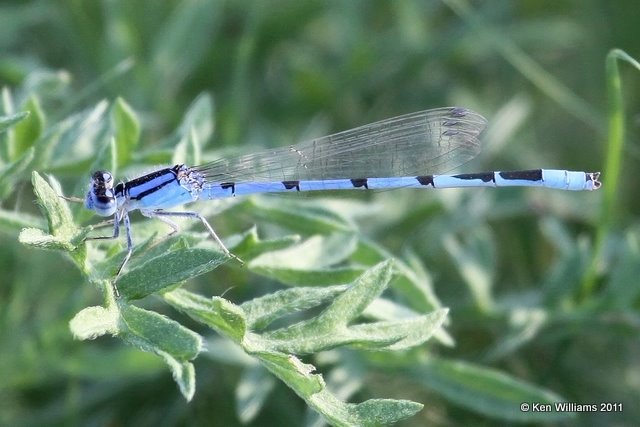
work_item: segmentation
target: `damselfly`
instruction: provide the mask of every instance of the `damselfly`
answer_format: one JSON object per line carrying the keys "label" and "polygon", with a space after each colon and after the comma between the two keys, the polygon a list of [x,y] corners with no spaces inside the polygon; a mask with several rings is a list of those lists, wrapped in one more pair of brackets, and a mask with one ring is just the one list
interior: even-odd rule
{"label": "damselfly", "polygon": [[129,212],[139,210],[144,216],[161,219],[177,232],[178,227],[170,217],[185,217],[200,220],[227,256],[233,257],[204,217],[196,212],[167,210],[190,202],[260,193],[290,192],[351,189],[432,188],[530,186],[569,190],[594,190],[600,188],[599,173],[541,169],[441,175],[474,158],[480,151],[478,136],[486,125],[486,120],[479,114],[465,108],[447,107],[418,112],[384,120],[288,147],[220,160],[199,166],[177,165],[159,170],[129,181],[117,183],[108,171],[98,171],[92,174],[90,188],[85,199],[85,206],[100,216],[113,218],[113,235],[91,239],[113,239],[119,237],[121,222],[126,229],[127,251],[113,281],[116,297],[118,293],[115,283],[132,254],[133,244]]}

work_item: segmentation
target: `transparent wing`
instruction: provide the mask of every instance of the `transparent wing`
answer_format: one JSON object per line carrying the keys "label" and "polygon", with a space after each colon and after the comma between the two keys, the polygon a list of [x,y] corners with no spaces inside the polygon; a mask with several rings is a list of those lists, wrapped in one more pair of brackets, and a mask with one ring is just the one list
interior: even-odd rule
{"label": "transparent wing", "polygon": [[294,146],[259,152],[228,159],[221,159],[193,168],[200,172],[211,182],[252,182],[407,176],[444,173],[458,167],[477,155],[480,150],[478,136],[486,125],[486,120],[479,114],[467,109],[456,107],[447,107],[418,112],[384,120],[342,132],[304,142]]}

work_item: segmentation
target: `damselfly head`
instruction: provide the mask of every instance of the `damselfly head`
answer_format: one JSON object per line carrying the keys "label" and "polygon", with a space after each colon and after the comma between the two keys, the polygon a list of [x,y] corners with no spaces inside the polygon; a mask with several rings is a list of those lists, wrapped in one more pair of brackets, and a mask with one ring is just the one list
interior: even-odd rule
{"label": "damselfly head", "polygon": [[117,202],[113,188],[113,176],[108,171],[97,171],[92,174],[90,187],[85,199],[85,207],[96,212],[99,216],[111,216],[117,211]]}

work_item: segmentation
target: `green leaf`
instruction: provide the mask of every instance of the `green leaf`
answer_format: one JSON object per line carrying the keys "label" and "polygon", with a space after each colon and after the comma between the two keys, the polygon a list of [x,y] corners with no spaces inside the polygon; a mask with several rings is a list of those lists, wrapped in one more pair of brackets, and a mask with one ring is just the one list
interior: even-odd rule
{"label": "green leaf", "polygon": [[380,263],[367,271],[355,282],[351,285],[349,289],[335,299],[333,303],[318,317],[318,322],[324,324],[325,328],[333,327],[346,324],[360,315],[365,308],[376,298],[382,293],[387,286],[391,278],[393,270],[393,261],[389,260]]}
{"label": "green leaf", "polygon": [[172,163],[175,164],[198,165],[202,163],[202,152],[201,142],[198,138],[196,131],[192,128],[187,134],[183,136],[176,146],[173,154]]}
{"label": "green leaf", "polygon": [[328,268],[313,270],[303,270],[282,268],[260,267],[256,267],[250,266],[251,271],[277,280],[283,284],[295,286],[300,286],[312,283],[317,286],[325,286],[351,282],[361,275],[366,269],[365,267],[355,266],[332,268]]}
{"label": "green leaf", "polygon": [[161,23],[162,29],[153,40],[151,62],[155,65],[153,69],[157,75],[151,78],[170,84],[170,88],[163,88],[162,94],[167,92],[170,96],[175,94],[181,83],[192,73],[192,69],[206,57],[207,51],[215,41],[215,34],[222,16],[224,15],[221,4],[200,1],[190,2],[189,7],[173,8],[171,14]]}
{"label": "green leaf", "polygon": [[551,404],[564,401],[561,397],[553,393],[522,381],[496,370],[471,364],[466,362],[432,358],[428,362],[409,369],[408,374],[420,383],[444,396],[452,402],[485,415],[503,420],[531,422],[548,422],[562,420],[573,417],[572,413],[554,411],[550,412],[522,411],[520,404],[525,403]]}
{"label": "green leaf", "polygon": [[[109,141],[112,137],[109,133],[109,123],[107,115],[108,105],[107,101],[101,101],[91,108],[51,125],[36,143],[36,158],[34,163],[39,167],[44,167],[48,169],[59,169],[85,173],[89,166],[93,162],[96,151],[94,147],[102,145],[102,141]],[[82,183],[83,191],[86,184]]]}
{"label": "green leaf", "polygon": [[0,200],[2,200],[9,196],[15,189],[17,182],[23,179],[23,174],[32,162],[34,158],[34,147],[29,147],[21,156],[19,159],[5,167],[0,168]]}
{"label": "green leaf", "polygon": [[73,319],[69,322],[69,326],[75,338],[83,340],[94,339],[100,336],[108,334],[115,335],[118,333],[119,311],[113,307],[109,309],[99,306],[85,308],[75,315]]}
{"label": "green leaf", "polygon": [[300,359],[294,356],[279,352],[269,351],[251,351],[252,355],[259,358],[266,368],[284,382],[301,396],[307,400],[313,395],[322,391],[325,387],[325,383],[321,375],[311,373],[315,371],[314,365],[302,363]]}
{"label": "green leaf", "polygon": [[348,327],[348,323],[358,317],[362,312],[373,300],[379,296],[389,283],[392,272],[392,262],[388,261],[379,264],[366,272],[344,292],[336,298],[319,316],[290,326],[265,333],[262,337],[265,341],[264,345],[272,349],[297,354],[305,354],[335,347],[341,345],[350,344],[368,348],[384,348],[405,339],[409,342],[417,342],[414,335],[408,339],[411,325],[406,328],[400,328],[397,323],[391,325],[387,322],[359,325]]}
{"label": "green leaf", "polygon": [[132,345],[142,350],[154,353],[162,357],[172,371],[174,379],[179,386],[181,392],[187,401],[191,400],[195,391],[195,375],[193,365],[188,361],[194,359],[202,349],[202,339],[199,335],[162,315],[132,306],[122,304],[121,309],[122,326],[119,336]]}
{"label": "green leaf", "polygon": [[378,426],[392,423],[414,415],[424,406],[414,402],[399,400],[376,399],[357,404],[349,404],[341,401],[327,390],[322,376],[312,373],[316,368],[312,365],[303,363],[296,357],[277,352],[254,352],[254,356],[258,357],[267,369],[288,385],[314,409],[334,426]]}
{"label": "green leaf", "polygon": [[164,290],[178,283],[210,271],[227,262],[229,258],[221,252],[208,249],[194,248],[178,250],[149,258],[143,254],[139,255],[137,261],[141,264],[123,273],[118,283],[118,287],[122,295],[128,300],[139,299],[156,292]]}
{"label": "green leaf", "polygon": [[7,115],[0,116],[0,133],[4,132],[11,127],[15,125],[21,121],[25,119],[30,116],[30,111],[23,111],[18,113]]}
{"label": "green leaf", "polygon": [[[427,273],[423,270],[421,261],[416,259],[409,253],[404,258],[409,258],[410,266],[401,260],[396,260],[397,279],[394,282],[393,290],[403,296],[403,302],[418,312],[427,312],[441,307],[441,304],[437,297],[431,280]],[[366,265],[370,265],[394,257],[391,253],[376,243],[366,239],[359,239],[358,246],[352,257],[353,261],[362,263]]]}
{"label": "green leaf", "polygon": [[316,235],[299,244],[295,245],[276,251],[271,251],[253,259],[249,265],[252,268],[294,268],[300,270],[304,270],[308,268],[318,269],[336,264],[345,260],[355,249],[357,242],[356,235],[340,233],[336,233],[328,236]]}
{"label": "green leaf", "polygon": [[47,220],[49,234],[37,229],[25,229],[20,233],[19,240],[21,243],[48,249],[60,249],[68,251],[73,251],[81,244],[88,231],[76,227],[67,204],[57,195],[61,193],[59,184],[51,177],[51,182],[55,189],[44,180],[35,170],[32,175],[32,181],[37,199],[41,209]]}
{"label": "green leaf", "polygon": [[[399,348],[405,348],[421,342],[438,328],[446,314],[446,310],[405,322],[379,322],[383,327],[378,330],[368,324],[347,328],[346,323],[357,316],[387,285],[391,277],[392,262],[384,262],[370,270],[348,288],[341,286],[330,288],[306,289],[289,289],[246,303],[240,308],[221,298],[206,298],[181,289],[164,293],[165,300],[182,312],[229,337],[242,346],[246,353],[256,357],[262,365],[288,385],[313,408],[334,425],[350,426],[387,424],[411,416],[423,407],[415,402],[378,399],[358,404],[345,404],[327,391],[322,376],[314,373],[315,367],[301,362],[296,356],[272,349],[286,346],[274,339],[278,332],[261,336],[247,330],[247,324],[268,325],[273,319],[319,304],[336,294],[341,293],[334,301],[318,318],[281,329],[281,337],[289,335],[298,340],[291,352],[305,352],[331,347],[340,341],[353,342],[369,339],[368,345],[379,340],[378,349],[397,343]],[[247,374],[246,383],[252,385],[238,388],[239,411],[243,419],[250,420],[255,416],[271,387],[258,371]],[[288,332],[297,329],[304,337]],[[415,331],[423,328],[427,331]],[[349,341],[343,336],[349,336]]]}
{"label": "green leaf", "polygon": [[202,351],[202,338],[197,334],[174,321],[160,314],[125,304],[121,306],[121,317],[125,327],[121,333],[128,339],[140,339],[139,344],[151,346],[155,350],[165,352],[180,361],[192,360]]}
{"label": "green leaf", "polygon": [[326,234],[338,231],[345,232],[351,232],[356,230],[356,226],[348,219],[325,207],[321,200],[305,199],[303,203],[282,197],[254,197],[248,199],[247,207],[257,219],[279,224],[290,230],[307,234]]}
{"label": "green leaf", "polygon": [[640,241],[637,228],[628,232],[621,243],[620,256],[603,291],[603,302],[605,302],[607,307],[616,311],[633,310],[640,294],[640,289],[636,286],[629,285],[636,282],[639,274],[640,276]]}
{"label": "green leaf", "polygon": [[385,347],[384,350],[395,351],[400,351],[415,347],[422,344],[428,340],[441,329],[443,324],[447,318],[448,309],[440,309],[426,315],[406,319],[382,322],[377,322],[370,324],[358,325],[351,328],[355,331],[360,332],[365,328],[375,330],[378,334],[390,336],[394,335],[398,337],[397,341]]}
{"label": "green leaf", "polygon": [[253,420],[263,406],[266,400],[276,383],[273,377],[263,366],[257,364],[244,370],[243,374],[236,388],[236,413],[239,420],[243,423],[247,423]]}
{"label": "green leaf", "polygon": [[338,285],[329,287],[298,287],[279,291],[245,302],[241,306],[245,313],[248,326],[253,330],[258,330],[263,329],[277,319],[293,313],[309,309],[324,303],[345,291],[349,287],[346,285]]}
{"label": "green leaf", "polygon": [[[192,139],[187,145],[196,143],[204,145],[212,136],[214,129],[214,104],[212,96],[206,92],[200,94],[192,103],[188,108],[181,123],[176,131],[174,136],[166,141],[168,147],[173,151],[177,142]],[[187,160],[186,158],[181,160]]]}
{"label": "green leaf", "polygon": [[21,109],[31,112],[28,118],[17,123],[13,130],[14,134],[14,140],[13,159],[17,159],[21,155],[30,148],[32,148],[41,135],[45,126],[45,117],[39,102],[36,96],[31,95]]}
{"label": "green leaf", "polygon": [[41,218],[26,213],[10,211],[0,209],[0,228],[8,232],[14,232],[23,228],[44,228],[45,225]]}
{"label": "green leaf", "polygon": [[245,261],[252,259],[263,253],[271,251],[278,250],[288,247],[300,241],[300,237],[297,235],[290,235],[268,240],[263,240],[258,237],[257,229],[254,225],[237,238],[238,240],[229,239],[229,247],[233,248],[233,253]]}
{"label": "green leaf", "polygon": [[386,425],[392,424],[412,416],[421,410],[424,405],[406,400],[376,399],[368,400],[359,404],[351,404],[343,402],[339,400],[325,389],[309,398],[309,404],[317,411],[324,416],[326,420],[334,426],[347,427],[365,426],[370,427]]}
{"label": "green leaf", "polygon": [[491,290],[491,285],[494,281],[496,258],[496,251],[494,241],[487,227],[478,227],[469,232],[465,233],[463,238],[459,240],[451,235],[444,236],[444,247],[457,267],[460,274],[464,279],[474,298],[476,305],[482,310],[490,310],[494,305]]}
{"label": "green leaf", "polygon": [[165,300],[174,307],[198,321],[227,336],[237,342],[240,342],[244,337],[247,330],[245,316],[243,310],[239,307],[220,297],[214,297],[209,299],[182,289],[178,289],[165,293],[163,296]]}
{"label": "green leaf", "polygon": [[117,158],[120,165],[125,165],[130,162],[132,155],[138,144],[140,136],[140,124],[135,112],[127,102],[118,96],[111,108],[110,115],[112,124],[114,131],[115,144],[117,148]]}
{"label": "green leaf", "polygon": [[324,285],[351,282],[364,271],[363,267],[355,266],[328,268],[328,266],[342,262],[353,252],[357,243],[355,236],[350,234],[335,233],[328,236],[314,236],[299,244],[275,251],[267,252],[253,259],[248,265],[251,270],[263,275],[274,278],[286,284],[301,284],[314,283],[314,285]]}
{"label": "green leaf", "polygon": [[378,399],[371,399],[353,406],[353,411],[356,415],[356,419],[360,421],[355,425],[370,426],[389,425],[413,416],[425,406],[422,404],[406,400]]}

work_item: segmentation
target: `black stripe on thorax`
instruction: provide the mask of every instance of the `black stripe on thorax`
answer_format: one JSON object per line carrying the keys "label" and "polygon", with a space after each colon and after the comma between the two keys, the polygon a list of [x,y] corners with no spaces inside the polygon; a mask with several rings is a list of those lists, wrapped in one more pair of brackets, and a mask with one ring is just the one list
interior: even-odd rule
{"label": "black stripe on thorax", "polygon": [[161,188],[172,183],[177,180],[176,166],[172,168],[165,168],[132,180],[123,184],[123,191],[130,196],[132,190],[139,186],[144,185],[150,181],[163,176],[167,176],[167,179],[163,181],[159,184],[142,192],[135,197],[131,197],[132,200],[139,200],[150,194],[154,193]]}

